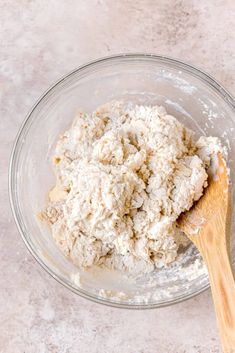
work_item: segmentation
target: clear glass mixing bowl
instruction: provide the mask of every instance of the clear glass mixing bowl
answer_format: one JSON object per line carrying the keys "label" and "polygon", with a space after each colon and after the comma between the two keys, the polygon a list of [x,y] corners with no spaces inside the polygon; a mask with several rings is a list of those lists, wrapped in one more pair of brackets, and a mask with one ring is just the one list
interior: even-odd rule
{"label": "clear glass mixing bowl", "polygon": [[[189,298],[203,291],[209,286],[207,273],[198,265],[199,254],[192,244],[177,265],[152,274],[146,283],[145,277],[136,282],[122,274],[104,273],[80,272],[81,282],[78,275],[79,270],[67,259],[58,250],[46,226],[38,220],[37,213],[45,207],[47,191],[53,186],[54,180],[51,164],[52,153],[59,134],[69,127],[78,109],[92,112],[97,106],[112,100],[129,100],[140,104],[163,105],[173,115],[199,135],[206,134],[220,137],[229,150],[229,166],[231,170],[231,179],[234,181],[235,125],[235,105],[234,100],[229,93],[207,74],[187,64],[161,56],[138,54],[130,54],[104,58],[80,67],[64,77],[47,91],[34,106],[24,122],[17,136],[12,155],[10,170],[10,198],[15,219],[23,239],[32,254],[48,273],[65,286],[81,296],[109,305],[128,308],[152,308],[172,304]],[[119,294],[104,298],[99,289],[104,288]],[[234,219],[232,225],[232,235],[234,228]],[[120,294],[120,292],[128,293],[128,295]]]}

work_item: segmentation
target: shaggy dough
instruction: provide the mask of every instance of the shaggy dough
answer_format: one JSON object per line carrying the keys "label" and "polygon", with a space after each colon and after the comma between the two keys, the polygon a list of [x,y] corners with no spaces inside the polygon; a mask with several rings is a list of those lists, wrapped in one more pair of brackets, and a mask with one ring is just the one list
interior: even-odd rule
{"label": "shaggy dough", "polygon": [[193,137],[193,133],[172,116],[168,115],[163,107],[155,106],[142,106],[113,102],[103,106],[90,114],[79,113],[70,129],[61,136],[57,144],[54,159],[53,157],[56,177],[56,186],[49,194],[49,204],[42,213],[43,218],[49,222],[54,239],[64,254],[80,267],[85,268],[96,265],[136,272],[149,272],[156,268],[160,268],[174,261],[177,257],[178,248],[187,242],[186,238],[177,227],[176,220],[181,213],[190,209],[194,202],[202,196],[203,190],[207,185],[207,170],[212,155],[222,148],[217,138],[203,136],[196,142]]}

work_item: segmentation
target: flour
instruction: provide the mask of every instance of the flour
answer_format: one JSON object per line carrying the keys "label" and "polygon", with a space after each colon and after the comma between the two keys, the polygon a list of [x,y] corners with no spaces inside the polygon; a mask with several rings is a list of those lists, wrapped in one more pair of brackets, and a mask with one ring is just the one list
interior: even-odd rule
{"label": "flour", "polygon": [[193,133],[172,116],[168,115],[163,107],[155,106],[141,106],[119,102],[113,102],[103,106],[91,114],[79,113],[70,129],[61,136],[57,144],[53,160],[56,179],[56,186],[49,192],[49,202],[42,215],[49,223],[56,243],[64,254],[72,260],[74,264],[81,268],[88,268],[94,265],[123,270],[134,273],[147,273],[166,266],[176,260],[179,247],[187,244],[187,239],[177,226],[176,221],[179,215],[190,208],[202,195],[207,183],[207,172],[212,156],[222,149],[219,139],[212,137],[202,137],[196,142]]}

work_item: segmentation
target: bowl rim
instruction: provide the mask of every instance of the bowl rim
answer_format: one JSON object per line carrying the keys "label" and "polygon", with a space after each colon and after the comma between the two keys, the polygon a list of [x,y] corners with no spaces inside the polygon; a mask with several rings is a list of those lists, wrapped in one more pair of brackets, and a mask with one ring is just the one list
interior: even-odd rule
{"label": "bowl rim", "polygon": [[20,144],[22,135],[24,135],[25,130],[31,120],[31,115],[37,107],[52,90],[66,80],[75,74],[103,63],[114,61],[123,60],[130,61],[135,59],[138,60],[146,60],[150,59],[167,64],[172,64],[195,76],[205,82],[214,89],[235,112],[235,102],[234,98],[220,83],[207,73],[195,66],[174,58],[168,56],[149,53],[123,53],[115,55],[106,56],[89,62],[76,68],[63,76],[48,88],[37,100],[28,113],[23,121],[19,130],[15,138],[10,158],[8,181],[8,189],[11,208],[16,225],[21,236],[27,248],[31,254],[47,273],[52,276],[55,280],[74,293],[89,300],[109,306],[128,309],[153,309],[167,306],[182,302],[195,296],[210,288],[209,281],[199,289],[192,293],[177,296],[168,300],[160,301],[156,303],[143,304],[143,303],[138,304],[124,303],[107,298],[103,298],[82,289],[74,286],[67,283],[61,278],[49,267],[48,267],[40,257],[27,239],[27,233],[22,224],[21,216],[14,192],[14,183],[16,175],[15,164],[16,166],[18,151],[18,145]]}

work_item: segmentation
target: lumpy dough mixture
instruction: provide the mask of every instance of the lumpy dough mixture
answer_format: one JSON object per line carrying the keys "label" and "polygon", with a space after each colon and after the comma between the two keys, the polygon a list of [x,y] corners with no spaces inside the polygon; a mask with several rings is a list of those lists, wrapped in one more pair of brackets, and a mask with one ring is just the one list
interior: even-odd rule
{"label": "lumpy dough mixture", "polygon": [[72,125],[59,139],[53,159],[57,185],[49,192],[49,202],[41,216],[48,221],[55,241],[63,253],[73,261],[79,268],[86,268],[96,265],[138,273],[148,272],[168,265],[177,259],[178,250],[187,243],[187,239],[177,227],[176,220],[181,213],[190,209],[194,202],[200,198],[207,183],[207,171],[212,156],[222,148],[218,138],[204,136],[195,141],[193,133],[172,116],[168,114],[164,108],[159,106],[143,106],[118,102],[112,102],[101,107],[91,114],[79,113]]}

